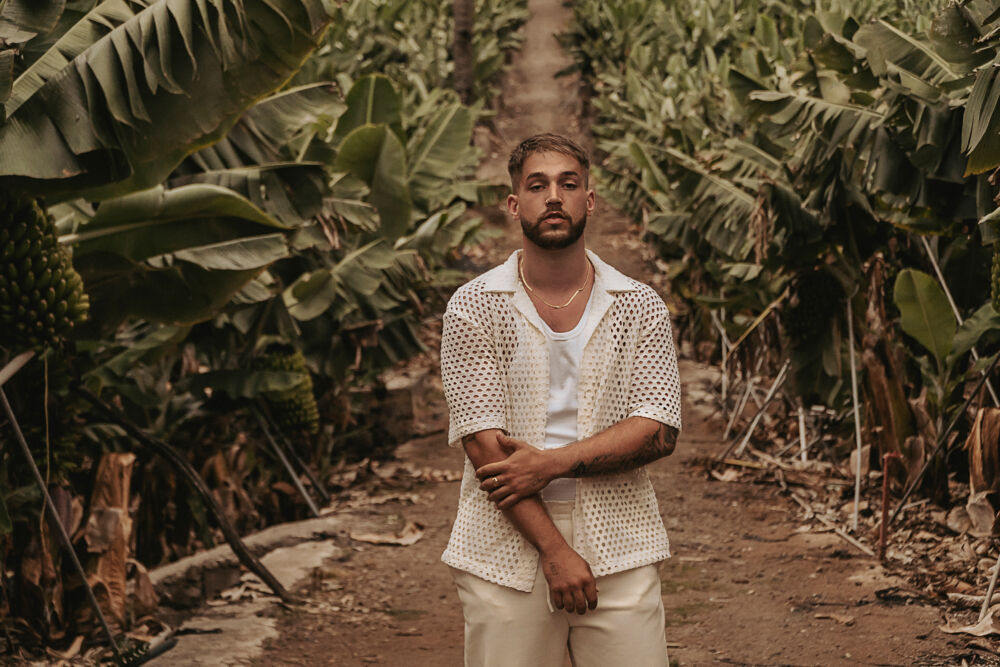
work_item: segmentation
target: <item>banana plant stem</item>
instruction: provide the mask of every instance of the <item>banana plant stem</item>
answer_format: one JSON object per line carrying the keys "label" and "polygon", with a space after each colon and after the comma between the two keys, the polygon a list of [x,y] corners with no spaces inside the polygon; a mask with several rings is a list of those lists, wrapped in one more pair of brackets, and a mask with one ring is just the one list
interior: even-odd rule
{"label": "banana plant stem", "polygon": [[215,499],[207,485],[195,469],[181,453],[166,442],[148,435],[126,417],[84,387],[78,387],[77,391],[83,397],[104,417],[124,428],[128,434],[147,449],[165,459],[174,466],[201,497],[207,508],[214,517],[227,542],[238,559],[245,567],[256,575],[285,603],[295,603],[296,599],[247,547],[236,530]]}
{"label": "banana plant stem", "polygon": [[47,512],[73,565],[85,588],[88,600],[94,611],[102,628],[107,636],[114,655],[115,662],[119,665],[125,664],[113,635],[75,551],[54,503],[49,493],[44,480],[36,464],[11,406],[4,391],[0,385],[0,399],[16,437],[44,499]]}

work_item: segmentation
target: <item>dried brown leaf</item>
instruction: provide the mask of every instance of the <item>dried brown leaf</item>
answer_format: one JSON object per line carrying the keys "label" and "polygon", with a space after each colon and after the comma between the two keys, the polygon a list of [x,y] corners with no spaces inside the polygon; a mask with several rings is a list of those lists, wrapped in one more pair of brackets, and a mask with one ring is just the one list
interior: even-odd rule
{"label": "dried brown leaf", "polygon": [[994,617],[997,611],[1000,610],[1000,605],[991,607],[984,618],[976,624],[961,626],[954,622],[950,622],[938,628],[947,634],[967,634],[975,636],[985,636],[991,634],[1000,634],[1000,624]]}
{"label": "dried brown leaf", "polygon": [[412,545],[421,539],[424,533],[424,525],[411,521],[404,526],[402,530],[396,533],[351,533],[350,536],[353,540],[375,544],[382,544],[404,546]]}
{"label": "dried brown leaf", "polygon": [[970,486],[973,492],[996,491],[1000,490],[1000,408],[984,407],[978,410],[973,426],[964,446],[968,453],[970,472]]}

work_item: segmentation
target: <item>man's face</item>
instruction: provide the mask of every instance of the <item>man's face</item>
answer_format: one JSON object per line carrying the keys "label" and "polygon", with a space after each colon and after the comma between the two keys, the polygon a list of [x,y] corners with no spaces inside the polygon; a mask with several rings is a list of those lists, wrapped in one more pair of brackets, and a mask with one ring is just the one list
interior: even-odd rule
{"label": "man's face", "polygon": [[593,212],[595,201],[594,191],[587,188],[587,175],[576,159],[558,152],[542,152],[533,154],[525,160],[519,182],[514,185],[514,193],[508,196],[507,203],[508,211],[519,219],[525,239],[543,249],[552,250],[569,247],[579,240],[583,233],[588,215]]}

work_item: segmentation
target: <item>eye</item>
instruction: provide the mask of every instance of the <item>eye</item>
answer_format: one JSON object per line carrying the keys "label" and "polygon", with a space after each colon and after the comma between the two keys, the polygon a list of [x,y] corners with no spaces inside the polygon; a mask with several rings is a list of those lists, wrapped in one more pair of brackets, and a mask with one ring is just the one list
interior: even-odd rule
{"label": "eye", "polygon": [[567,182],[563,184],[563,188],[572,190],[578,188],[577,183],[573,182]]}
{"label": "eye", "polygon": [[528,186],[529,191],[536,192],[537,192],[544,189],[544,188],[545,187],[540,184],[536,183]]}

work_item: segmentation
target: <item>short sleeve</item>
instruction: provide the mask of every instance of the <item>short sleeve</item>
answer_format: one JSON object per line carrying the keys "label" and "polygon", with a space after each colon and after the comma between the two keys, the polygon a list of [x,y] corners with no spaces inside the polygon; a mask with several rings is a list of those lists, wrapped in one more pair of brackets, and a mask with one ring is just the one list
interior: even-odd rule
{"label": "short sleeve", "polygon": [[482,430],[494,428],[506,430],[505,394],[499,370],[495,344],[484,329],[462,314],[449,310],[444,314],[441,347],[441,371],[444,390],[449,410],[449,428],[448,443],[451,447],[460,445],[462,438]]}
{"label": "short sleeve", "polygon": [[668,309],[660,297],[656,295],[644,315],[634,362],[628,402],[628,416],[639,416],[649,418],[679,429],[681,428],[681,392],[676,355]]}

